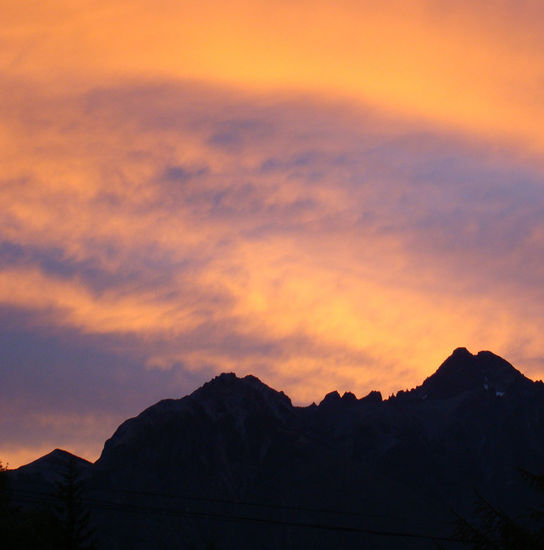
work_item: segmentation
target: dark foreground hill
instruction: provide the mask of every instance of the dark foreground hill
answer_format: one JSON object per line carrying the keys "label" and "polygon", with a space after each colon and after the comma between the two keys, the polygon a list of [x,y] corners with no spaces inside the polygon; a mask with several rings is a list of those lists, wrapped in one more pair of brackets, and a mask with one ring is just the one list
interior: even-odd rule
{"label": "dark foreground hill", "polygon": [[[270,388],[251,375],[240,379],[233,374],[221,374],[185,398],[161,401],[121,425],[105,445],[102,455],[94,465],[78,459],[75,466],[85,487],[84,502],[91,511],[99,549],[260,549],[463,548],[450,540],[455,512],[470,518],[474,508],[475,490],[513,515],[522,510],[530,498],[530,491],[520,478],[519,467],[534,472],[544,472],[544,384],[527,379],[509,363],[488,351],[473,355],[460,347],[419,387],[384,400],[377,391],[359,400],[352,394],[329,393],[318,406],[294,407],[286,395]],[[72,455],[56,450],[50,455],[9,473],[14,495],[23,490],[47,493]]]}

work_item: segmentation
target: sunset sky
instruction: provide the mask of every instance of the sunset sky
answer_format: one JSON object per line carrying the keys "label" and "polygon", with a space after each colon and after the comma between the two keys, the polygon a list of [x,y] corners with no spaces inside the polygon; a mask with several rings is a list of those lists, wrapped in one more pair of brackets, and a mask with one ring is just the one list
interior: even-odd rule
{"label": "sunset sky", "polygon": [[0,0],[0,459],[15,467],[59,446],[94,461],[119,423],[162,398],[183,396],[219,372],[252,373],[304,406],[332,390],[353,391],[359,398],[375,388],[386,396],[421,383],[457,346],[496,352],[534,380],[544,377],[544,4],[541,0],[397,0],[156,1],[148,0]]}

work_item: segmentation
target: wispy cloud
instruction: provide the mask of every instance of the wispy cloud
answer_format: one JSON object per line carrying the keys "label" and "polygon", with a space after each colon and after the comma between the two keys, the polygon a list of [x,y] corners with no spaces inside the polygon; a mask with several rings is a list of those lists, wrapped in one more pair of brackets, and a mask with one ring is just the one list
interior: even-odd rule
{"label": "wispy cloud", "polygon": [[[10,53],[0,57],[4,71],[0,109],[0,319],[7,328],[1,339],[2,359],[2,439],[11,443],[0,454],[20,457],[54,439],[92,456],[117,422],[160,397],[182,395],[222,369],[257,374],[301,403],[316,400],[333,388],[364,394],[375,388],[387,393],[419,383],[457,345],[496,350],[532,376],[542,377],[544,202],[541,113],[541,35],[533,31],[539,4],[527,3],[523,12],[510,2],[477,4],[469,11],[457,2],[415,2],[409,17],[395,17],[394,4],[325,3],[307,12],[306,2],[277,4],[275,24],[266,7],[257,2],[241,32],[231,13],[186,3],[191,16],[180,19],[179,4],[167,2],[160,12],[148,2],[95,3],[89,20],[60,0],[26,15],[24,8],[6,11],[12,32],[0,34]],[[125,47],[104,53],[121,16],[126,16]],[[206,15],[206,37],[191,29]],[[135,24],[145,14],[151,38]],[[315,24],[294,24],[304,12]],[[270,49],[266,36],[284,37]],[[174,34],[171,22],[183,20]]]}

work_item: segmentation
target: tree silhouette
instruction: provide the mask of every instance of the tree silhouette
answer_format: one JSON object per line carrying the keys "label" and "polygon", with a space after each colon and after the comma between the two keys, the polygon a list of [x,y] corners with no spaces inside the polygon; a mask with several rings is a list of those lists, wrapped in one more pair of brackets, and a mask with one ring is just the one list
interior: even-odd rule
{"label": "tree silhouette", "polygon": [[51,511],[44,506],[40,506],[24,510],[11,502],[7,469],[0,461],[0,547],[12,550],[27,550],[39,548],[43,550],[57,550],[59,541],[58,532],[59,534],[58,523]]}
{"label": "tree silhouette", "polygon": [[[513,517],[500,508],[493,505],[481,495],[477,493],[477,499],[475,511],[476,521],[470,521],[457,515],[456,537],[467,544],[474,550],[544,550],[544,508],[542,504],[538,506],[528,506],[524,514]],[[536,475],[524,470],[519,470],[527,482],[544,497],[544,475]]]}
{"label": "tree silhouette", "polygon": [[77,472],[75,459],[71,458],[67,464],[63,480],[57,484],[57,497],[58,501],[57,510],[57,516],[60,522],[61,540],[61,546],[62,550],[90,550],[94,548],[94,544],[92,540],[93,534],[93,530],[90,525],[90,513],[83,503],[82,498],[82,485]]}
{"label": "tree silhouette", "polygon": [[0,460],[0,516],[5,517],[8,507],[8,488],[7,471],[7,467]]}
{"label": "tree silhouette", "polygon": [[40,499],[26,494],[27,501],[17,505],[11,501],[6,467],[0,461],[0,548],[12,550],[86,550],[94,550],[92,538],[93,532],[90,526],[90,515],[81,498],[82,484],[78,478],[75,460],[71,458],[66,465],[66,470],[62,479],[57,485],[56,495],[50,495]]}

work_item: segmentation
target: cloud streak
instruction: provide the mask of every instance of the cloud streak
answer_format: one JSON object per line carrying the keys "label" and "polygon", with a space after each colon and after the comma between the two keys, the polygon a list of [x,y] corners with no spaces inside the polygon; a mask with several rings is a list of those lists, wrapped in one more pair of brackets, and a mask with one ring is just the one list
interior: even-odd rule
{"label": "cloud streak", "polygon": [[411,2],[409,7],[398,0],[377,3],[369,1],[311,2],[304,0],[271,4],[257,0],[251,3],[235,1],[226,6],[216,1],[163,2],[159,11],[151,0],[106,2],[99,0],[78,11],[66,0],[56,0],[30,10],[5,0],[5,30],[0,37],[5,44],[2,66],[11,74],[80,86],[82,82],[116,82],[121,78],[187,79],[224,84],[253,91],[294,90],[336,97],[350,97],[387,111],[415,116],[455,129],[462,129],[489,138],[511,141],[542,152],[544,135],[539,122],[543,117],[541,102],[543,61],[542,4],[536,0],[519,2],[487,0],[476,5],[451,0]]}
{"label": "cloud streak", "polygon": [[[541,378],[544,367],[541,345],[544,262],[544,165],[540,108],[541,35],[532,31],[539,6],[528,2],[524,13],[505,1],[492,12],[485,1],[469,12],[457,2],[416,2],[409,17],[393,17],[395,4],[322,3],[308,14],[306,2],[278,4],[274,18],[259,1],[247,13],[243,33],[224,11],[186,2],[185,23],[174,33],[170,21],[180,21],[179,3],[167,3],[160,14],[148,1],[95,3],[89,23],[60,0],[30,13],[8,9],[12,33],[0,36],[13,55],[4,54],[0,128],[0,306],[3,387],[0,455],[15,465],[49,446],[65,445],[92,458],[116,424],[158,398],[185,394],[216,372],[227,370],[255,374],[291,395],[298,404],[318,400],[330,389],[391,392],[419,383],[458,345],[499,352],[531,376]],[[103,53],[124,14],[126,47]],[[209,14],[205,38],[193,29]],[[135,21],[146,15],[151,37]],[[267,48],[267,35],[276,37],[276,48]],[[312,24],[295,25],[305,13]],[[75,53],[58,57],[70,45]]]}

